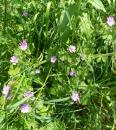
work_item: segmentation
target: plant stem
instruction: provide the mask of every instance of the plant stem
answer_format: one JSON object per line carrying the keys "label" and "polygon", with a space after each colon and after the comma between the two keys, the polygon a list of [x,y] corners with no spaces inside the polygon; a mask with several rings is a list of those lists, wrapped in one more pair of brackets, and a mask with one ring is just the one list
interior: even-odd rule
{"label": "plant stem", "polygon": [[7,0],[4,0],[4,8],[5,6],[4,11],[4,32],[6,32],[6,27],[7,21],[6,23],[7,19],[6,21],[7,15]]}

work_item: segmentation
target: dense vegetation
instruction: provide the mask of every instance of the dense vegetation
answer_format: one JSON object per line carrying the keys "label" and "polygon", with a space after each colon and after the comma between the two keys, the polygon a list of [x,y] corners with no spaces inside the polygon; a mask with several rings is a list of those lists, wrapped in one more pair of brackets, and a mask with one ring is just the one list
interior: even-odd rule
{"label": "dense vegetation", "polygon": [[116,120],[116,68],[116,28],[115,24],[116,16],[116,0],[23,0],[4,0],[0,2],[0,11],[1,9],[0,18],[0,130],[115,130]]}

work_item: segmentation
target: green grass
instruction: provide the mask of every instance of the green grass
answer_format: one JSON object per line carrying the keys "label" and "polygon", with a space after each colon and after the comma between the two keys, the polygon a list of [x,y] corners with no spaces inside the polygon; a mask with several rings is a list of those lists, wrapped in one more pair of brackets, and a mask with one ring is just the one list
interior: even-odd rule
{"label": "green grass", "polygon": [[[116,56],[116,25],[110,27],[107,23],[107,17],[113,16],[116,22],[116,15],[115,11],[116,4],[116,0],[49,0],[28,0],[24,1],[18,0],[5,0],[0,2],[0,46],[0,121],[0,130],[115,130],[116,124]],[[10,94],[12,96],[11,100],[5,100],[3,94],[3,86],[8,84],[11,88]],[[80,96],[80,102],[72,102],[71,96],[73,91],[77,91]],[[21,104],[28,103],[30,107],[30,111],[27,113],[21,113]],[[23,95],[25,91],[34,91],[34,99],[24,98]],[[28,46],[27,50],[23,52],[20,48],[20,44],[23,39],[26,39]],[[10,61],[10,58],[14,55],[18,55],[19,61],[17,65],[13,65]],[[76,53],[70,53],[67,48],[71,45],[76,45]],[[55,64],[51,64],[50,59],[52,56],[56,56],[57,60]],[[68,75],[71,70],[75,71],[76,75],[72,77]],[[28,11],[28,16],[24,16],[22,15],[24,11]],[[36,69],[40,70],[40,74],[35,74]]]}

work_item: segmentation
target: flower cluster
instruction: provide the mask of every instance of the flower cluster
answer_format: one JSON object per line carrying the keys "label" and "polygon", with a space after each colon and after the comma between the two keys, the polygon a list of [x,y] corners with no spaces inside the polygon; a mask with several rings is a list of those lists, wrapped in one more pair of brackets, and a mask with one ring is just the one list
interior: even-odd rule
{"label": "flower cluster", "polygon": [[[19,60],[18,56],[15,55],[11,57],[10,62],[14,65],[18,64]],[[23,40],[20,45],[20,49],[24,51],[26,50],[28,46],[26,40]]]}
{"label": "flower cluster", "polygon": [[[25,103],[21,105],[20,109],[22,113],[28,113],[30,109],[30,105],[29,107],[28,103]],[[26,91],[23,96],[25,97],[23,98],[29,98],[34,99],[34,93],[31,91]]]}
{"label": "flower cluster", "polygon": [[[4,86],[3,89],[3,94],[5,97],[9,97],[6,99],[10,99],[10,96],[8,96],[10,91],[10,87],[8,86]],[[24,103],[26,104],[21,105],[21,107],[20,108],[22,113],[26,113],[29,112],[30,108],[28,104]],[[20,44],[20,48],[22,51],[26,51],[26,50],[28,46],[27,42],[25,41],[27,40],[23,40]],[[18,56],[15,55],[11,57],[10,62],[14,65],[18,64],[19,60]],[[30,91],[28,91],[24,93],[24,98],[30,98],[34,97],[34,93]],[[27,16],[29,14],[27,12],[23,12],[23,16]]]}
{"label": "flower cluster", "polygon": [[[30,109],[30,105],[29,107],[28,103],[25,103],[21,105],[20,109],[22,113],[28,113]],[[34,99],[34,93],[31,91],[26,91],[23,96],[25,97],[23,98],[29,98]]]}
{"label": "flower cluster", "polygon": [[[71,98],[73,102],[77,102],[80,103],[80,96],[78,92],[72,92]],[[20,109],[22,113],[28,113],[30,109],[30,105],[29,107],[28,103],[25,103],[21,105]],[[76,45],[69,45],[67,49],[68,53],[72,54],[71,55],[75,53],[76,53],[77,50]],[[109,16],[108,18],[107,16],[107,20],[106,23],[111,27],[115,25],[115,20],[113,16]],[[25,40],[26,39],[22,40],[20,44],[20,48],[22,51],[26,51],[28,47],[27,41]],[[9,94],[11,89],[9,86],[4,86],[3,88],[3,92],[2,92],[5,98],[8,97]],[[18,64],[19,60],[18,56],[16,55],[15,55],[11,57],[10,62],[14,65]],[[30,91],[26,91],[24,94],[24,98],[32,98],[34,97],[34,93]],[[53,64],[55,64],[58,60],[57,56],[53,55],[50,57],[50,62]],[[76,75],[76,74],[74,70],[71,70],[68,75],[71,77],[75,77]],[[24,16],[28,16],[28,12],[24,11],[22,15]],[[39,68],[38,70],[37,68],[35,71],[35,74],[39,74],[40,72]],[[82,60],[86,58],[82,57],[83,58]],[[9,97],[10,99],[10,96]]]}

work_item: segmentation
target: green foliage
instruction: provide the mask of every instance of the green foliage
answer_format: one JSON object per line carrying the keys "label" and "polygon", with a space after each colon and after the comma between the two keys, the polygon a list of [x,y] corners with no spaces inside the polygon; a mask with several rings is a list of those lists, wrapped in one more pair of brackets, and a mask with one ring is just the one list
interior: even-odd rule
{"label": "green foliage", "polygon": [[[0,2],[1,17],[0,22],[0,91],[0,130],[114,130],[116,125],[116,98],[115,100],[116,94],[116,25],[109,26],[106,19],[110,16],[113,16],[116,22],[115,6],[116,0],[48,0],[25,0],[27,1],[19,0],[5,0]],[[10,86],[11,89],[6,98],[3,89],[5,85]],[[23,113],[21,107],[25,104],[29,104],[29,110],[27,113]],[[12,56],[18,56],[18,62],[15,66],[11,61]],[[72,93],[78,92],[79,99],[75,102],[72,98]],[[24,50],[21,49],[21,45],[25,38],[28,47]],[[24,97],[25,92],[29,92],[33,92],[34,97]],[[51,60],[52,56],[55,56],[56,62],[52,64]],[[69,49],[70,45],[76,48]],[[71,77],[70,72],[75,72]]]}
{"label": "green foliage", "polygon": [[101,0],[89,0],[90,3],[97,9],[99,9],[105,12],[106,12],[105,8]]}

